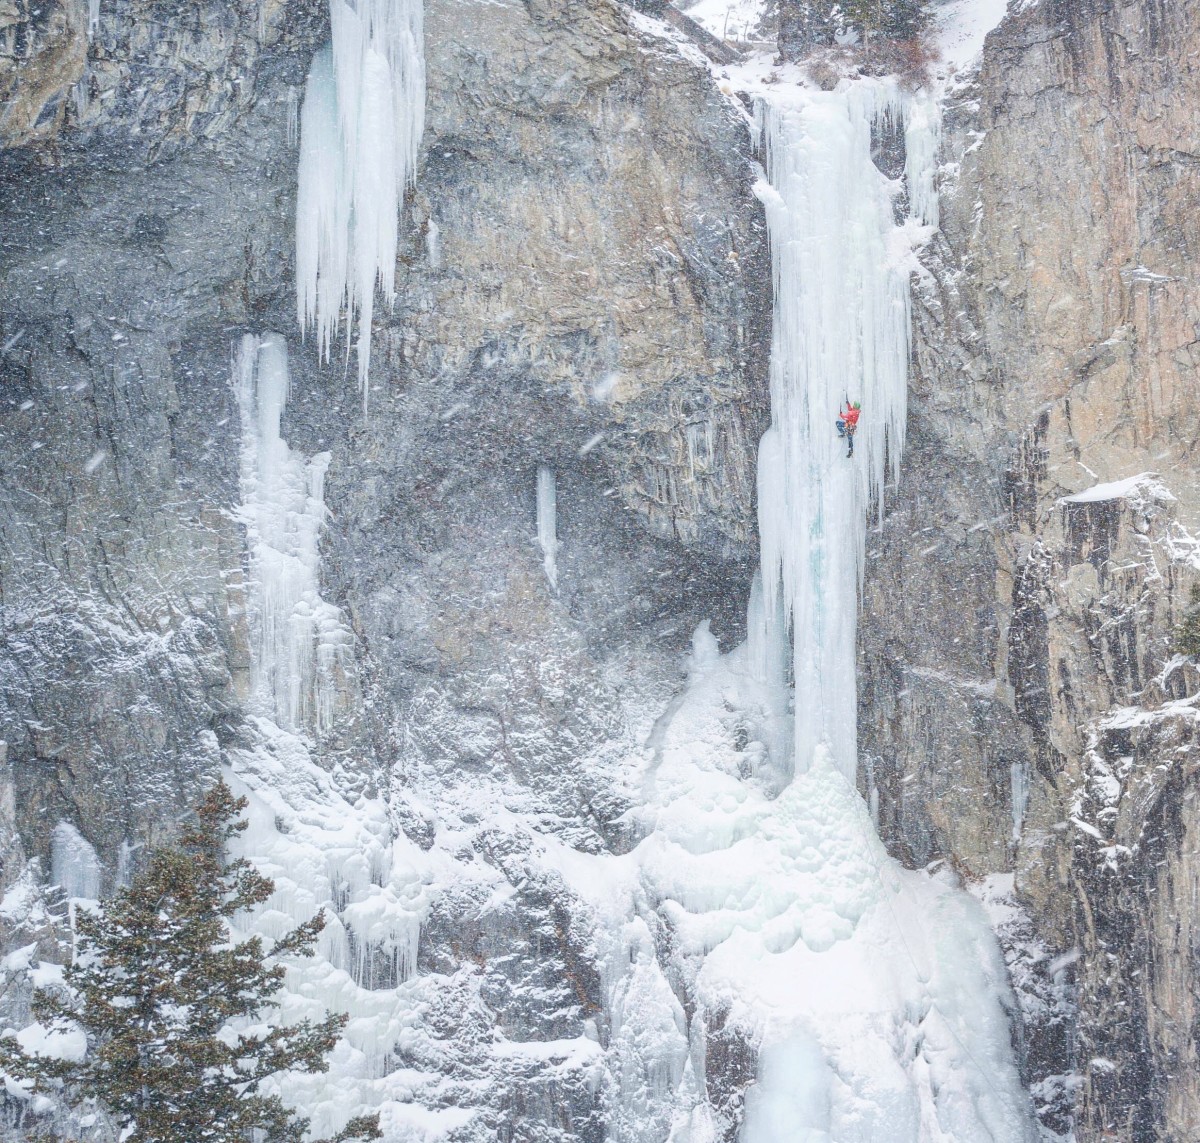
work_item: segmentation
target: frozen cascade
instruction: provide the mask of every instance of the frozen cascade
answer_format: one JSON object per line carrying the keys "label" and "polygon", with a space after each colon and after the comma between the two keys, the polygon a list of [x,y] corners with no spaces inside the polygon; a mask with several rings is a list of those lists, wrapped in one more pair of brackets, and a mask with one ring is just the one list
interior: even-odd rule
{"label": "frozen cascade", "polygon": [[[1037,1130],[1012,1057],[1007,971],[982,909],[947,872],[908,871],[889,858],[856,787],[855,649],[857,612],[868,513],[898,470],[904,427],[909,345],[909,274],[916,266],[911,247],[936,224],[937,106],[884,80],[862,79],[829,92],[774,88],[758,104],[770,181],[761,183],[774,255],[775,323],[771,369],[772,423],[760,446],[759,493],[762,566],[751,591],[747,644],[721,656],[705,624],[696,632],[687,686],[656,724],[644,756],[646,803],[636,814],[643,839],[627,858],[600,858],[629,879],[623,921],[609,896],[592,890],[597,911],[611,908],[608,980],[616,1093],[611,1137],[619,1143],[710,1143],[738,1125],[737,1101],[705,1067],[718,1028],[727,1060],[742,1050],[755,1067],[737,1137],[743,1143],[1032,1143]],[[871,163],[871,126],[886,117],[904,125],[909,150],[907,222],[894,222],[893,187]],[[853,460],[833,429],[839,406],[848,397],[864,407]],[[648,941],[670,953],[646,956]]]}
{"label": "frozen cascade", "polygon": [[557,590],[557,554],[559,546],[556,533],[556,483],[554,471],[545,466],[539,466],[537,473],[537,536],[539,545],[543,552],[543,561],[546,575],[552,589]]}
{"label": "frozen cascade", "polygon": [[233,365],[234,384],[242,422],[241,475],[244,520],[250,550],[255,689],[263,712],[284,729],[321,734],[329,730],[354,689],[352,638],[338,608],[322,599],[319,588],[319,537],[325,519],[324,478],[331,455],[325,451],[307,459],[290,448],[280,435],[280,420],[288,395],[287,345],[281,335],[246,335],[236,349]]}
{"label": "frozen cascade", "polygon": [[1019,842],[1029,799],[1029,776],[1026,766],[1019,762],[1014,761],[1010,765],[1011,797],[1012,837],[1014,844]]}
{"label": "frozen cascade", "polygon": [[394,299],[399,212],[406,189],[413,183],[424,121],[425,86],[422,0],[330,0],[331,44],[315,55],[307,80],[301,118],[296,223],[296,272],[298,317],[302,330],[314,329],[322,356],[326,359],[344,314],[348,355],[351,329],[357,319],[357,365],[366,409],[375,287],[390,306]]}
{"label": "frozen cascade", "polygon": [[249,799],[249,828],[234,844],[235,852],[248,858],[276,884],[273,896],[250,918],[245,930],[273,939],[324,908],[327,923],[314,957],[291,961],[278,1015],[284,1023],[320,1018],[328,1011],[347,1013],[350,1019],[323,1075],[286,1075],[276,1087],[289,1105],[312,1117],[314,1135],[333,1134],[353,1115],[379,1109],[386,1140],[404,1141],[414,1112],[451,1127],[463,1117],[452,1111],[443,1114],[412,1105],[414,1085],[438,1079],[399,1065],[398,1057],[415,1033],[426,985],[415,973],[418,936],[434,885],[450,861],[424,852],[391,825],[385,799],[352,794],[313,761],[306,741],[260,716],[249,724],[250,744],[231,750],[231,786]]}
{"label": "frozen cascade", "polygon": [[[920,100],[906,98],[893,81],[859,82],[833,93],[812,93],[800,100],[760,100],[757,107],[765,144],[769,185],[759,183],[771,236],[775,306],[771,366],[772,422],[759,450],[758,496],[765,612],[771,618],[780,599],[794,635],[794,679],[798,697],[794,765],[800,771],[811,765],[816,744],[826,742],[838,767],[852,780],[856,770],[856,691],[854,671],[857,606],[868,507],[881,504],[886,476],[897,477],[904,435],[909,347],[909,274],[913,264],[908,238],[893,225],[892,190],[871,161],[872,124],[885,117],[907,120],[912,154],[933,153],[933,145],[917,141],[932,135],[935,118]],[[861,401],[863,412],[852,460],[832,427],[845,401]],[[921,168],[910,172],[910,202],[924,211],[937,211],[930,179]]]}
{"label": "frozen cascade", "polygon": [[413,1108],[413,1085],[426,1078],[412,1068],[398,1068],[397,1056],[412,1033],[423,998],[423,982],[414,977],[419,934],[434,882],[450,860],[423,852],[391,824],[386,798],[359,794],[339,773],[322,770],[311,754],[312,737],[329,728],[344,704],[357,701],[352,639],[338,609],[319,595],[319,535],[325,516],[323,485],[329,454],[306,459],[282,439],[279,427],[289,388],[286,343],[278,334],[245,335],[234,353],[233,380],[242,420],[241,484],[250,563],[253,672],[259,708],[230,754],[232,787],[249,798],[248,828],[233,846],[276,883],[272,897],[249,918],[247,929],[272,940],[323,908],[328,919],[315,956],[291,963],[280,1005],[281,1020],[319,1019],[328,1009],[351,1017],[326,1074],[284,1076],[278,1087],[287,1102],[312,1117],[315,1134],[332,1134],[353,1114],[379,1109],[387,1139],[406,1139],[414,1112],[430,1125],[455,1126],[462,1114]]}

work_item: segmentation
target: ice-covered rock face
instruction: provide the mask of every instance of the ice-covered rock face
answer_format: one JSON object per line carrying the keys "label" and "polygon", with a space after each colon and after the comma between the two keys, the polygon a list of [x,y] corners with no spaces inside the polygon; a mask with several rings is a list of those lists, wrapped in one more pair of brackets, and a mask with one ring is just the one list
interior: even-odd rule
{"label": "ice-covered rock face", "polygon": [[[369,424],[358,419],[359,385],[296,338],[293,228],[300,94],[314,50],[330,36],[325,2],[190,6],[187,17],[138,0],[56,3],[0,7],[0,445],[3,652],[0,668],[2,922],[47,955],[61,902],[38,887],[56,874],[73,891],[106,889],[224,761],[254,795],[255,847],[281,885],[264,927],[326,902],[340,932],[289,995],[296,1012],[333,1002],[356,1015],[331,1087],[289,1090],[332,1128],[355,1102],[388,1101],[391,1130],[492,1140],[518,1122],[536,1139],[658,1132],[668,1121],[696,1141],[739,1121],[751,1081],[812,1071],[829,1044],[799,1029],[760,1057],[734,1011],[715,1002],[697,1019],[654,899],[630,922],[637,820],[655,753],[680,744],[679,660],[697,623],[709,618],[724,650],[737,640],[752,574],[755,443],[765,426],[770,273],[743,128],[703,71],[605,5],[428,5],[429,115],[418,184],[398,222],[395,309],[376,307]],[[947,855],[971,875],[1012,868],[1026,913],[998,889],[1026,1020],[1027,1069],[1054,1127],[1080,1091],[1080,1139],[1099,1138],[1113,1124],[1195,1123],[1191,956],[1193,671],[1165,654],[1194,572],[1180,528],[1195,532],[1195,295],[1195,6],[1042,2],[1014,6],[975,80],[952,95],[940,177],[943,232],[924,257],[933,275],[919,294],[903,483],[880,532],[868,534],[859,677],[861,780],[888,846],[913,866]],[[262,684],[264,598],[253,593],[268,548],[300,562],[281,608],[353,633],[354,669],[337,672],[332,730],[297,691]],[[229,372],[231,345],[270,329],[287,338],[293,385],[276,435],[285,527],[257,556],[245,522],[280,523],[248,494],[241,412]],[[774,693],[756,738],[718,696],[701,714],[693,692],[686,718],[722,724],[721,792],[750,790],[760,824],[816,812],[775,799],[781,776],[765,765],[791,734]],[[737,800],[710,809],[660,790],[661,841],[692,840],[696,814],[739,815]],[[801,935],[797,956],[872,912],[850,894]],[[829,1094],[816,1084],[750,1106],[762,1132]],[[746,690],[779,683],[780,630],[763,626]],[[936,9],[971,16],[970,44],[1004,4],[955,0]],[[678,931],[704,929],[708,904],[680,887]],[[753,890],[722,865],[716,884],[753,920]],[[1079,494],[1153,472],[1175,501],[1146,488]],[[696,669],[724,670],[712,639],[702,638]],[[704,854],[653,867],[661,887]],[[1072,977],[1080,992],[1079,1048],[1070,1043]],[[309,464],[330,453],[320,496]]]}

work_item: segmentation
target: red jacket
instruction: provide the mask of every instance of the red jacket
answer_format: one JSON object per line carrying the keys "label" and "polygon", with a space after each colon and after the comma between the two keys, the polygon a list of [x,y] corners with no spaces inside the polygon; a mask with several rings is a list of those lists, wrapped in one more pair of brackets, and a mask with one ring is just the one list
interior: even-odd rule
{"label": "red jacket", "polygon": [[848,428],[856,428],[859,418],[861,410],[853,407],[849,407],[841,413],[841,417]]}

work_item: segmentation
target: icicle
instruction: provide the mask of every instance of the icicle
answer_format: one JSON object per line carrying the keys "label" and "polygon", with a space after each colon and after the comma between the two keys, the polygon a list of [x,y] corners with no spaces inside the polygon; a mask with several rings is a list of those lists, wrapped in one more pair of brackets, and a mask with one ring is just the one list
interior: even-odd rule
{"label": "icicle", "polygon": [[54,829],[51,839],[51,880],[60,887],[67,898],[73,899],[99,900],[101,888],[101,864],[94,848],[71,823],[61,822]]}
{"label": "icicle", "polygon": [[764,600],[761,572],[756,571],[752,580],[747,621],[747,645],[750,674],[759,682],[768,687],[785,687],[787,683],[788,660],[789,650],[785,608],[779,599],[768,609]]}
{"label": "icicle", "polygon": [[424,118],[423,14],[421,0],[330,0],[332,44],[316,54],[309,73],[302,112],[296,224],[298,317],[302,330],[315,329],[321,355],[326,359],[344,313],[348,340],[355,320],[358,324],[356,354],[366,410],[373,313],[376,287],[390,306],[394,299],[399,210],[406,190],[414,180]]}
{"label": "icicle", "polygon": [[86,70],[84,74],[71,88],[71,94],[72,106],[77,124],[81,124],[89,109],[90,104],[89,74]]}
{"label": "icicle", "polygon": [[127,839],[123,839],[120,845],[118,853],[118,862],[116,874],[116,884],[124,889],[132,884],[134,871],[134,855],[140,846],[132,844]]}
{"label": "icicle", "polygon": [[[839,768],[852,778],[856,768],[855,634],[868,505],[882,502],[886,461],[895,477],[904,435],[909,341],[908,267],[891,255],[893,224],[889,188],[871,161],[871,129],[876,120],[905,110],[897,88],[889,81],[862,81],[833,93],[810,93],[798,103],[760,101],[770,190],[763,192],[772,243],[775,307],[771,370],[772,424],[760,445],[758,481],[764,611],[771,617],[781,600],[793,630],[796,697],[795,762],[805,770],[823,741]],[[861,401],[862,411],[852,459],[834,430],[839,411],[845,401]]]}
{"label": "icicle", "polygon": [[286,729],[323,732],[332,727],[353,673],[352,639],[338,609],[321,598],[319,590],[319,536],[325,518],[324,477],[331,455],[321,452],[307,461],[289,448],[279,433],[289,387],[286,344],[278,334],[248,335],[244,337],[234,359],[234,385],[242,417],[242,506],[250,547],[256,641],[255,667],[256,689],[265,712]]}
{"label": "icicle", "polygon": [[289,85],[287,91],[287,143],[289,148],[296,146],[299,140],[299,94],[297,88],[293,85]]}
{"label": "icicle", "polygon": [[89,41],[93,39],[99,28],[100,12],[100,0],[88,0],[88,17],[87,36]]}
{"label": "icicle", "polygon": [[1019,842],[1028,805],[1029,795],[1029,775],[1026,766],[1020,762],[1012,762],[1010,768],[1011,793],[1012,837],[1014,843]]}
{"label": "icicle", "polygon": [[878,833],[879,825],[880,796],[875,772],[876,758],[868,754],[865,758],[865,766],[867,790],[867,803],[873,828]]}
{"label": "icicle", "polygon": [[557,555],[559,544],[556,535],[556,485],[554,472],[546,466],[539,466],[537,473],[537,538],[544,555],[544,568],[552,589],[557,590]]}

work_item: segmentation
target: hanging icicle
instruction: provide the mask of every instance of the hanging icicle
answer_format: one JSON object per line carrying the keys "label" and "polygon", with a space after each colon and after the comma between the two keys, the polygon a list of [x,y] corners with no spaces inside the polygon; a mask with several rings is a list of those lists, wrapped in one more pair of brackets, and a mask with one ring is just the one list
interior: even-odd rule
{"label": "hanging icicle", "polygon": [[556,534],[556,483],[554,471],[545,466],[539,466],[537,473],[537,537],[544,556],[543,562],[545,571],[552,589],[557,590],[557,553],[559,546]]}
{"label": "hanging icicle", "polygon": [[296,226],[297,315],[303,331],[315,330],[321,355],[326,359],[344,316],[348,355],[352,329],[357,321],[356,355],[365,411],[367,405],[372,325],[376,287],[389,307],[394,301],[399,212],[406,189],[413,184],[424,121],[424,62],[421,0],[330,0],[332,43],[315,56],[307,80],[301,117]]}

